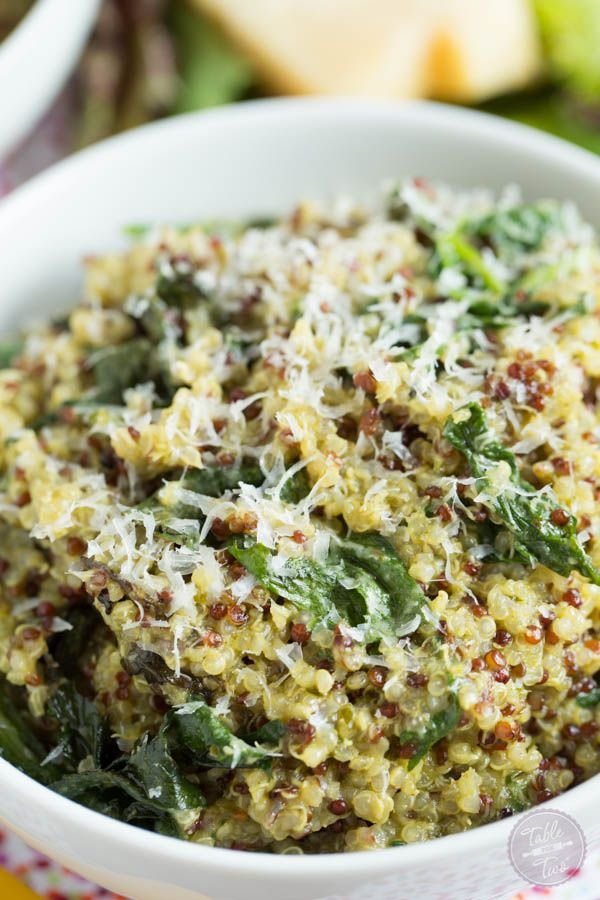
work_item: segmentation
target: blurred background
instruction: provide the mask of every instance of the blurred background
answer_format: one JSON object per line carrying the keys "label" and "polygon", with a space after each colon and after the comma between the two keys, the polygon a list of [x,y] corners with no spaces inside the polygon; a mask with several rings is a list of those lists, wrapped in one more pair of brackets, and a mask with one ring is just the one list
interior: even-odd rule
{"label": "blurred background", "polygon": [[[600,153],[600,0],[0,0],[0,197],[37,172],[78,149],[151,120],[253,98],[291,94],[326,94],[392,98],[431,98],[469,105],[541,128]],[[86,900],[110,896],[28,849],[16,837],[0,831],[0,897],[11,900],[44,896],[52,900]],[[597,860],[581,876],[551,894],[553,898],[587,900],[600,897]],[[43,66],[52,63],[52,52],[40,52],[59,45],[84,6],[87,17],[72,40],[62,42],[72,55],[47,78]],[[8,118],[22,112],[18,138],[8,138]],[[535,891],[520,892],[513,900],[538,897]],[[31,112],[22,108],[32,98]]]}
{"label": "blurred background", "polygon": [[[71,77],[33,132],[5,153],[0,163],[0,193],[7,193],[14,186],[58,158],[108,136],[153,119],[246,99],[273,95],[310,93],[391,97],[427,97],[468,104],[542,128],[600,153],[600,0],[312,0],[140,0],[101,0],[96,24]],[[0,41],[16,32],[43,0],[0,0]],[[73,8],[88,0],[71,0]],[[0,92],[12,89],[0,81]]]}

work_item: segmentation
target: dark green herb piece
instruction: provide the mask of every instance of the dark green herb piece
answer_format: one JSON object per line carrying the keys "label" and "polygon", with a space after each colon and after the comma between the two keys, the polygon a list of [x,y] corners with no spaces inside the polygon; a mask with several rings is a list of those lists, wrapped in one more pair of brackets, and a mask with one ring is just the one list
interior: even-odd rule
{"label": "dark green herb piece", "polygon": [[188,310],[194,308],[202,301],[207,299],[206,293],[197,283],[195,269],[191,266],[183,268],[174,263],[168,275],[163,270],[158,276],[155,286],[156,295],[169,307],[173,307],[182,310]]}
{"label": "dark green herb piece", "polygon": [[299,609],[309,613],[311,627],[318,623],[332,625],[338,622],[340,618],[336,603],[336,598],[341,606],[345,605],[345,591],[340,587],[339,580],[346,572],[340,565],[322,566],[309,559],[299,558],[289,559],[284,574],[274,569],[272,550],[246,537],[232,540],[228,547],[233,556],[247,568],[262,586],[277,596],[285,597]]}
{"label": "dark green herb piece", "polygon": [[288,733],[285,724],[280,720],[271,720],[256,730],[242,735],[241,738],[246,744],[278,744],[281,739]]}
{"label": "dark green herb piece", "polygon": [[561,210],[559,205],[551,201],[541,201],[534,204],[523,204],[491,213],[483,218],[467,224],[466,228],[473,236],[490,243],[498,254],[509,258],[516,253],[535,251],[540,247],[551,230],[559,226],[561,222]]}
{"label": "dark green herb piece", "polygon": [[[138,506],[139,511],[150,513],[154,518],[157,534],[166,540],[192,547],[197,545],[199,534],[200,524],[205,521],[205,517],[198,506],[189,503],[182,499],[171,505],[166,505],[161,502],[160,495],[164,485],[158,491]],[[242,483],[260,486],[264,481],[264,474],[256,462],[249,460],[230,466],[221,467],[213,466],[188,471],[184,477],[176,483],[176,487],[201,495],[217,498],[222,496],[225,492],[237,490]]]}
{"label": "dark green herb piece", "polygon": [[230,466],[212,466],[201,469],[189,470],[180,483],[181,487],[195,493],[216,498],[221,497],[225,492],[238,489],[241,483],[259,486],[263,484],[265,477],[258,463],[252,460],[247,460]]}
{"label": "dark green herb piece", "polygon": [[599,685],[587,693],[581,692],[576,697],[576,703],[583,708],[593,708],[600,704],[600,673],[595,676],[596,683]]}
{"label": "dark green herb piece", "polygon": [[131,675],[140,675],[151,685],[171,684],[199,694],[204,689],[200,680],[183,672],[178,675],[169,667],[161,656],[153,651],[145,650],[138,646],[134,646],[128,656],[120,661],[124,669]]}
{"label": "dark green herb piece", "polygon": [[508,802],[509,808],[515,813],[519,813],[530,807],[531,803],[528,797],[529,782],[528,778],[521,773],[512,773],[505,779],[505,789],[508,796]]}
{"label": "dark green herb piece", "polygon": [[159,804],[163,810],[182,810],[198,808],[205,805],[204,798],[198,787],[187,779],[181,772],[179,766],[173,757],[169,744],[170,723],[168,718],[156,737],[150,738],[146,735],[138,744],[127,761],[126,771],[130,779],[139,785],[146,798],[150,798],[153,804]]}
{"label": "dark green herb piece", "polygon": [[53,660],[57,663],[62,674],[71,680],[76,682],[80,674],[80,665],[85,651],[88,647],[96,631],[101,628],[106,629],[96,609],[91,605],[73,606],[60,614],[70,625],[71,629],[60,632],[53,636],[50,642],[50,649]]}
{"label": "dark green herb piece", "polygon": [[0,682],[0,756],[21,771],[42,783],[46,783],[53,773],[53,767],[49,766],[45,769],[41,764],[46,756],[46,750],[36,731],[34,720],[22,707],[26,700],[3,678]]}
{"label": "dark green herb piece", "polygon": [[123,395],[126,390],[142,383],[153,382],[160,401],[164,403],[170,402],[174,391],[167,364],[164,358],[163,348],[155,345],[147,338],[139,337],[96,352],[90,357],[89,366],[94,378],[95,387],[88,397],[83,399],[82,404],[88,399],[98,404],[119,405],[123,404]]}
{"label": "dark green herb piece", "polygon": [[18,338],[10,340],[0,341],[0,369],[10,368],[15,360],[22,352],[25,345],[25,340]]}
{"label": "dark green herb piece", "polygon": [[[511,470],[510,485],[502,493],[487,501],[488,508],[508,529],[514,537],[516,549],[530,554],[550,569],[562,575],[569,575],[574,568],[596,584],[600,585],[600,573],[577,540],[576,519],[547,493],[536,492],[536,488],[520,476],[515,455],[496,440],[488,427],[484,411],[478,404],[473,403],[462,409],[461,415],[468,411],[468,417],[458,421],[453,417],[448,420],[444,428],[444,436],[465,458],[473,474],[478,480],[478,491],[485,487],[488,475],[501,461],[507,463]],[[566,517],[565,524],[556,524],[552,515],[556,518]]]}
{"label": "dark green herb piece", "polygon": [[411,577],[392,546],[384,537],[369,533],[350,537],[335,544],[326,563],[320,564],[302,557],[289,559],[283,573],[273,566],[273,551],[247,537],[230,541],[229,550],[265,588],[276,595],[285,597],[299,609],[310,614],[310,625],[323,624],[331,626],[344,619],[353,626],[366,625],[365,638],[368,642],[382,637],[409,633],[415,630],[420,623],[425,596]]}
{"label": "dark green herb piece", "polygon": [[442,268],[451,267],[458,267],[470,278],[480,282],[484,287],[496,294],[500,294],[505,290],[505,286],[491,271],[485,262],[482,255],[478,249],[470,243],[466,237],[458,231],[441,235],[436,241],[433,262],[433,274],[437,274]]}
{"label": "dark green herb piece", "polygon": [[271,754],[258,747],[253,747],[231,732],[218,715],[201,699],[196,698],[176,710],[172,716],[171,721],[178,734],[180,745],[192,754],[195,763],[199,765],[220,766],[230,769],[253,767],[269,768],[271,761]]}
{"label": "dark green herb piece", "polygon": [[409,574],[404,563],[390,542],[380,534],[370,533],[355,533],[340,542],[339,547],[342,558],[353,562],[367,570],[387,595],[387,614],[382,617],[393,625],[393,631],[397,634],[405,634],[408,627],[413,632],[416,627],[415,622],[420,622],[423,608],[427,598],[417,583]]}
{"label": "dark green herb piece", "polygon": [[47,715],[58,723],[58,743],[55,749],[57,760],[68,763],[75,770],[83,760],[93,764],[94,768],[101,768],[109,762],[114,751],[114,745],[106,722],[99,712],[95,703],[79,694],[71,684],[65,683],[54,692],[48,701],[46,709]]}
{"label": "dark green herb piece", "polygon": [[447,736],[457,727],[461,714],[459,705],[456,695],[450,694],[447,708],[433,714],[428,724],[422,732],[404,731],[399,735],[399,739],[403,744],[410,743],[415,743],[415,754],[409,759],[408,770],[412,770],[438,742]]}
{"label": "dark green herb piece", "polygon": [[310,493],[311,487],[310,481],[306,467],[298,470],[284,482],[280,492],[280,498],[283,502],[291,504],[296,504],[300,502]]}

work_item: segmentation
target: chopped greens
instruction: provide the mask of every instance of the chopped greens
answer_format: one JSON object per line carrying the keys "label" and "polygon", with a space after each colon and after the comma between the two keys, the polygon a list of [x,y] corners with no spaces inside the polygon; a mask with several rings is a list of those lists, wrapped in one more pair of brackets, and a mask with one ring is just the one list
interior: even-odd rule
{"label": "chopped greens", "polygon": [[83,760],[97,768],[102,768],[110,754],[110,737],[106,722],[100,714],[95,703],[79,694],[71,684],[64,684],[51,696],[47,704],[47,714],[58,723],[58,743],[52,755],[70,764],[75,769]]}
{"label": "chopped greens", "polygon": [[550,201],[541,201],[534,204],[521,204],[497,211],[473,222],[468,223],[467,228],[472,235],[491,244],[496,253],[511,259],[516,253],[530,252],[539,249],[550,232],[560,224],[562,214],[560,205]]}
{"label": "chopped greens", "polygon": [[332,625],[345,619],[353,626],[365,626],[367,641],[414,632],[420,623],[425,595],[410,576],[397,553],[386,539],[376,534],[357,534],[335,545],[326,563],[320,564],[305,557],[289,558],[283,568],[275,563],[273,553],[266,547],[247,538],[235,539],[229,545],[229,550],[263,586],[276,595],[285,597],[299,609],[310,614],[311,625],[322,624]]}
{"label": "chopped greens", "polygon": [[238,490],[241,483],[257,486],[262,485],[265,477],[258,463],[252,460],[243,460],[242,462],[228,466],[212,466],[201,469],[196,469],[188,471],[180,483],[181,487],[194,493],[215,498],[220,497],[228,491]]}
{"label": "chopped greens", "polygon": [[580,707],[588,709],[600,705],[600,674],[597,674],[595,679],[598,686],[587,692],[580,692],[576,697],[576,702]]}
{"label": "chopped greens", "polygon": [[523,811],[531,805],[528,797],[529,781],[528,777],[523,773],[512,773],[506,777],[505,788],[508,798],[510,810],[514,813],[518,813]]}
{"label": "chopped greens", "polygon": [[[252,767],[270,768],[272,753],[251,745],[231,732],[218,715],[201,699],[196,698],[176,709],[172,720],[185,750],[192,753],[194,761],[199,765],[222,766],[229,769]],[[274,726],[270,732],[271,739],[276,735]]]}
{"label": "chopped greens", "polygon": [[376,533],[355,533],[339,542],[339,551],[343,559],[350,561],[366,570],[379,586],[386,599],[383,618],[393,622],[395,634],[407,633],[407,629],[414,630],[414,623],[420,621],[422,611],[426,598],[416,581],[409,575],[405,565],[389,541],[384,537]]}
{"label": "chopped greens", "polygon": [[436,242],[436,255],[440,267],[460,267],[466,275],[480,282],[486,288],[496,294],[501,293],[504,289],[504,285],[493,273],[490,268],[485,262],[481,252],[475,247],[460,233],[443,234]]}
{"label": "chopped greens", "polygon": [[98,351],[91,356],[88,363],[93,376],[95,386],[88,398],[97,404],[108,405],[122,405],[125,390],[142,383],[153,382],[158,396],[163,403],[171,399],[173,390],[167,365],[162,350],[146,338],[139,337]]}
{"label": "chopped greens", "polygon": [[43,744],[35,729],[33,719],[27,712],[22,710],[15,700],[16,691],[3,679],[0,683],[0,756],[8,762],[26,774],[43,783],[47,782],[51,772],[50,768],[44,769],[42,762],[46,754]]}
{"label": "chopped greens", "polygon": [[[576,519],[555,501],[551,493],[538,491],[520,476],[515,455],[496,440],[489,429],[484,411],[478,404],[472,403],[459,412],[459,416],[447,420],[443,435],[465,458],[472,473],[476,477],[478,491],[493,490],[485,503],[496,518],[504,524],[513,536],[516,551],[528,554],[550,569],[562,575],[569,575],[574,569],[600,586],[600,572],[594,565],[577,539]],[[509,467],[507,486],[500,493],[493,488],[489,476],[501,464]]]}
{"label": "chopped greens", "polygon": [[339,566],[325,567],[305,558],[295,558],[287,561],[283,573],[275,568],[273,552],[268,548],[248,538],[239,538],[231,541],[228,547],[232,555],[247,568],[260,584],[276,596],[286,597],[299,609],[309,613],[311,624],[323,623],[332,625],[339,621],[339,615],[334,599],[340,595],[339,577],[341,573]]}
{"label": "chopped greens", "polygon": [[15,360],[23,351],[25,344],[24,339],[16,338],[13,340],[5,340],[0,342],[0,370],[3,369],[10,368]]}
{"label": "chopped greens", "polygon": [[414,743],[414,751],[408,763],[408,770],[411,771],[437,743],[448,735],[457,727],[461,714],[459,703],[455,694],[451,694],[446,708],[433,714],[429,722],[423,730],[419,732],[406,730],[400,734],[399,738],[402,744]]}

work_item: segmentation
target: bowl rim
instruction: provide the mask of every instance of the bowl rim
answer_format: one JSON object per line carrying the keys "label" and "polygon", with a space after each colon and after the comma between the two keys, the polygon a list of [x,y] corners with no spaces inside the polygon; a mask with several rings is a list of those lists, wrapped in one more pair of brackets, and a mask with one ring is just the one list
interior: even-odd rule
{"label": "bowl rim", "polygon": [[5,133],[0,138],[0,161],[11,154],[40,120],[58,94],[76,63],[85,40],[96,19],[101,0],[77,0],[76,4],[68,0],[35,0],[32,6],[0,44],[0,81],[16,74],[21,68],[20,60],[29,58],[44,39],[56,20],[54,27],[62,29],[59,49],[63,55],[58,59],[51,58],[51,65],[43,65],[44,72],[36,72],[27,81],[24,91],[19,93],[23,101],[18,110],[4,122]]}
{"label": "bowl rim", "polygon": [[[236,128],[299,116],[318,121],[342,114],[361,122],[402,117],[414,124],[434,124],[460,130],[465,137],[492,138],[512,153],[536,151],[540,157],[540,164],[558,163],[571,169],[579,169],[600,191],[600,160],[591,153],[560,139],[524,125],[481,112],[428,101],[399,101],[301,97],[249,101],[199,113],[192,113],[156,122],[103,141],[60,162],[35,177],[0,202],[0,230],[27,212],[38,196],[89,166],[98,158],[135,152],[140,144],[151,143],[169,132],[219,127],[228,122],[235,123]],[[53,792],[0,758],[0,793],[16,793],[39,813],[59,822],[62,818],[81,831],[142,853],[150,853],[170,863],[176,862],[217,874],[233,864],[238,875],[260,876],[268,869],[273,876],[312,877],[380,874],[382,867],[390,871],[391,865],[421,864],[506,843],[513,827],[527,812],[463,832],[405,846],[385,848],[376,853],[331,853],[319,855],[274,854],[256,851],[250,853],[203,845],[153,833],[98,813]],[[572,814],[600,799],[600,774],[543,805],[547,808],[563,808]]]}

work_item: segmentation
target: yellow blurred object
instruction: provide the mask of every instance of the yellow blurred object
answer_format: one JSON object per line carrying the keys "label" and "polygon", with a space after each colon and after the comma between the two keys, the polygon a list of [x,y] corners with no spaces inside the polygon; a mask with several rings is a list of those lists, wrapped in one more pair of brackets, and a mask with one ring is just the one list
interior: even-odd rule
{"label": "yellow blurred object", "polygon": [[39,900],[39,897],[25,885],[14,877],[0,868],[0,896],[5,900]]}
{"label": "yellow blurred object", "polygon": [[460,101],[477,101],[506,91],[519,89],[534,81],[541,71],[541,48],[529,0],[301,0],[190,0],[217,20],[233,40],[248,54],[271,88],[278,92],[398,97],[431,97]]}

